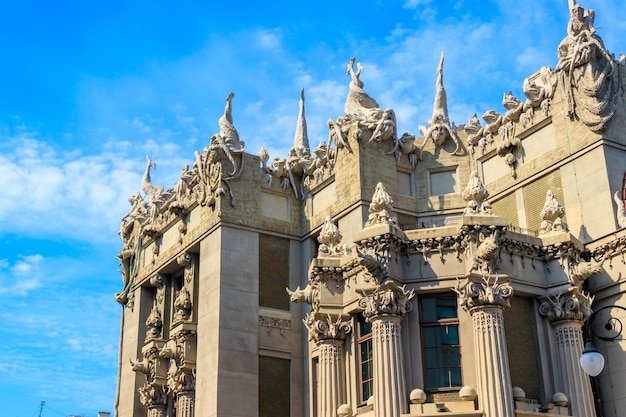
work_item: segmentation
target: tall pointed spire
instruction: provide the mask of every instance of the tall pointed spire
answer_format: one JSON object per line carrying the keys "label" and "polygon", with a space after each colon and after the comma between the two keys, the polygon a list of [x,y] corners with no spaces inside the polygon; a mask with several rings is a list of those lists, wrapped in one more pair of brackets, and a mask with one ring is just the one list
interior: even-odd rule
{"label": "tall pointed spire", "polygon": [[448,122],[448,114],[447,97],[446,92],[444,88],[443,81],[443,74],[444,52],[442,51],[439,65],[437,71],[436,93],[435,98],[431,123],[444,122]]}
{"label": "tall pointed spire", "polygon": [[299,113],[297,121],[295,134],[294,139],[294,148],[302,148],[306,149],[308,155],[310,152],[310,148],[308,138],[307,128],[305,116],[304,99],[304,86],[301,91],[300,99],[299,104]]}

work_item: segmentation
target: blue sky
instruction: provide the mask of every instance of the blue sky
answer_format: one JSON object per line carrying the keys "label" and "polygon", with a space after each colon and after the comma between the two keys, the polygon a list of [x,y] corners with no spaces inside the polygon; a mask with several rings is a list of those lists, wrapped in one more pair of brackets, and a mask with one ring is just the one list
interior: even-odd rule
{"label": "blue sky", "polygon": [[[445,51],[444,79],[451,118],[459,125],[491,108],[502,111],[502,94],[511,90],[521,100],[523,79],[543,66],[556,66],[556,48],[566,34],[567,0],[485,1],[409,0],[403,1],[319,2],[275,1],[270,2],[182,1],[68,1],[62,2],[26,1],[4,3],[0,15],[0,304],[2,348],[0,352],[0,399],[5,417],[38,416],[40,400],[46,400],[43,416],[96,415],[98,411],[114,411],[120,308],[112,296],[122,286],[116,256],[122,245],[117,235],[120,219],[129,210],[128,198],[139,189],[146,155],[150,155],[159,168],[151,174],[153,183],[173,187],[184,164],[193,162],[193,151],[202,149],[217,129],[227,94],[234,90],[233,119],[248,152],[257,154],[264,145],[272,156],[285,157],[293,141],[300,89],[305,87],[310,146],[327,139],[326,119],[341,116],[349,82],[344,70],[352,55],[366,67],[361,77],[367,92],[383,107],[396,110],[399,131],[416,132],[431,116],[437,65],[441,51]],[[623,0],[586,0],[581,4],[596,11],[595,25],[610,52],[626,54],[626,11]]]}

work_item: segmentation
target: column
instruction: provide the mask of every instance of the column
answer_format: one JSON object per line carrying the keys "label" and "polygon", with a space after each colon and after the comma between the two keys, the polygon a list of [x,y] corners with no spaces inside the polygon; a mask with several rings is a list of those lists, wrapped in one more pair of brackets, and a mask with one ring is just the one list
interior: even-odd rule
{"label": "column", "polygon": [[317,318],[312,312],[304,321],[306,326],[309,330],[309,339],[315,341],[319,347],[319,379],[317,396],[318,400],[317,409],[318,417],[336,417],[338,407],[346,401],[346,392],[343,361],[343,346],[346,336],[351,330],[350,321],[343,321],[340,315],[334,321],[329,313],[326,318]]}
{"label": "column", "polygon": [[508,277],[497,275],[483,275],[471,274],[463,286],[456,289],[460,299],[460,304],[466,308],[472,317],[474,335],[475,359],[477,374],[477,389],[479,397],[479,406],[484,413],[485,417],[515,417],[514,404],[507,349],[505,337],[503,315],[504,308],[510,308],[509,298],[514,294]]}
{"label": "column", "polygon": [[364,309],[363,313],[367,321],[372,323],[373,359],[374,368],[373,381],[374,410],[376,417],[397,417],[407,412],[408,399],[406,393],[406,387],[401,336],[401,321],[405,314],[411,310],[412,305],[410,301],[414,294],[413,290],[406,291],[389,279],[372,293],[365,296],[359,301],[359,305]]}
{"label": "column", "polygon": [[568,396],[572,415],[595,417],[596,414],[590,380],[589,376],[584,372],[579,363],[584,347],[584,343],[582,331],[584,321],[590,314],[590,303],[588,297],[577,291],[568,291],[548,298],[540,305],[539,312],[551,322],[558,352],[560,385],[558,389]]}
{"label": "column", "polygon": [[345,402],[345,395],[342,360],[343,350],[343,340],[327,339],[320,343],[319,364],[319,369],[318,416],[323,417],[334,417],[339,406]]}
{"label": "column", "polygon": [[177,394],[176,411],[176,417],[194,417],[194,401],[195,395],[194,391],[184,391]]}

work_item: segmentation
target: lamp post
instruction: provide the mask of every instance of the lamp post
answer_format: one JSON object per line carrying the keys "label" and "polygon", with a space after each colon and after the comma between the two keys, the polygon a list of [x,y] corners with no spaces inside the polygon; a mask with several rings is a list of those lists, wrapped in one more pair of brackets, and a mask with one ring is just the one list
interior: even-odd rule
{"label": "lamp post", "polygon": [[597,333],[593,327],[593,322],[599,313],[604,310],[614,308],[622,309],[626,311],[626,307],[614,305],[609,305],[601,308],[593,312],[589,317],[586,323],[585,340],[585,347],[583,353],[580,358],[580,365],[587,374],[594,377],[600,374],[603,369],[605,361],[602,355],[595,346],[592,341],[592,334],[601,340],[606,341],[613,341],[619,337],[622,333],[622,322],[617,318],[610,316],[604,325],[604,328],[610,335],[602,335]]}

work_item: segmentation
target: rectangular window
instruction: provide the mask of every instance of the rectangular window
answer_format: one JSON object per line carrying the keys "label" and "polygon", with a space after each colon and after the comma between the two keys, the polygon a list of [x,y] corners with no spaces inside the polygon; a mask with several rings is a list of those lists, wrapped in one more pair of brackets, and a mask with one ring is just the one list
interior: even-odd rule
{"label": "rectangular window", "polygon": [[359,314],[358,329],[358,336],[359,371],[360,388],[359,397],[361,403],[365,403],[373,394],[373,362],[372,339],[371,323],[366,322],[364,318]]}
{"label": "rectangular window", "polygon": [[259,395],[258,399],[259,403],[259,417],[290,417],[290,391],[291,381],[290,360],[263,356],[259,356],[259,370],[258,379]]}
{"label": "rectangular window", "polygon": [[420,320],[422,340],[425,389],[430,390],[453,388],[460,388],[462,384],[461,359],[457,307],[457,295],[441,295],[439,296],[427,296],[420,299]]}
{"label": "rectangular window", "polygon": [[429,171],[428,175],[429,179],[429,195],[435,196],[458,193],[459,192],[457,168],[433,171]]}
{"label": "rectangular window", "polygon": [[262,234],[259,234],[259,306],[289,311],[290,303],[289,298],[284,289],[289,286],[289,258],[290,240],[285,238]]}

